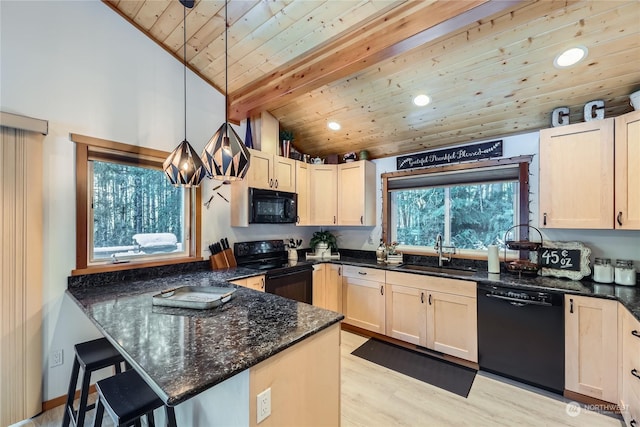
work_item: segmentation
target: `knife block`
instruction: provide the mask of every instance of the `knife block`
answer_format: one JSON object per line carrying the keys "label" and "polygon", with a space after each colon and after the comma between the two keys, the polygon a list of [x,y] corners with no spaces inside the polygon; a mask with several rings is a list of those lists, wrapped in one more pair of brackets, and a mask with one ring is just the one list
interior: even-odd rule
{"label": "knife block", "polygon": [[222,252],[214,255],[211,255],[210,258],[211,269],[214,270],[225,268],[227,268],[226,259],[225,261],[224,255]]}

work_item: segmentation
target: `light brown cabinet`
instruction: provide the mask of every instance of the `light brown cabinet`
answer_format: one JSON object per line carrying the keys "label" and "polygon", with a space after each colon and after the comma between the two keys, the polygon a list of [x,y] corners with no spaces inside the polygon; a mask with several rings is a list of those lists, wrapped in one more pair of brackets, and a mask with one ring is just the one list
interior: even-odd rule
{"label": "light brown cabinet", "polygon": [[330,310],[338,312],[342,312],[342,297],[341,266],[332,264],[324,263],[326,264],[317,264],[313,266],[313,305]]}
{"label": "light brown cabinet", "polygon": [[565,295],[565,389],[577,393],[609,402],[618,402],[618,345],[617,314],[618,302],[605,299],[571,295]]}
{"label": "light brown cabinet", "polygon": [[337,225],[337,181],[338,177],[337,170],[337,165],[309,165],[310,191],[310,225]]}
{"label": "light brown cabinet", "polygon": [[296,161],[296,187],[298,211],[298,219],[296,224],[302,226],[311,225],[311,220],[310,214],[311,210],[311,202],[310,175],[309,164],[301,161]]}
{"label": "light brown cabinet", "polygon": [[426,291],[417,288],[393,284],[387,284],[386,309],[386,335],[391,337],[417,345],[426,346],[427,324],[425,298]]}
{"label": "light brown cabinet", "polygon": [[477,362],[477,301],[476,297],[463,296],[441,292],[429,291],[427,297],[427,334],[426,347],[456,357]]}
{"label": "light brown cabinet", "polygon": [[243,279],[238,279],[230,282],[237,285],[263,292],[265,291],[265,278],[264,274],[259,276],[256,276]]}
{"label": "light brown cabinet", "polygon": [[616,117],[615,124],[615,228],[624,229],[640,230],[640,111],[636,111]]}
{"label": "light brown cabinet", "polygon": [[375,182],[376,168],[374,163],[367,161],[358,161],[338,165],[337,214],[337,221],[338,225],[372,226],[376,225],[375,210]]}
{"label": "light brown cabinet", "polygon": [[613,174],[614,160],[613,153],[614,119],[605,119],[540,130],[540,219],[540,227],[549,228],[570,228],[613,229]]}
{"label": "light brown cabinet", "polygon": [[477,310],[476,283],[461,280],[389,271],[386,275],[387,292],[386,309],[386,335],[473,362],[477,362]]}
{"label": "light brown cabinet", "polygon": [[640,183],[640,110],[617,117],[540,130],[540,211],[539,226],[545,228],[594,229],[640,229],[640,194],[637,190]]}
{"label": "light brown cabinet", "polygon": [[342,281],[344,322],[373,332],[385,334],[385,271],[371,268],[363,268],[352,266],[344,266]]}
{"label": "light brown cabinet", "polygon": [[277,190],[287,192],[296,192],[296,169],[295,160],[252,149],[249,149],[250,155],[250,166],[247,175],[248,186],[254,188]]}
{"label": "light brown cabinet", "polygon": [[309,184],[309,225],[334,225],[371,226],[375,225],[375,164],[365,160],[335,165],[325,164],[308,166]]}
{"label": "light brown cabinet", "polygon": [[619,337],[621,357],[620,372],[619,403],[621,411],[627,425],[632,426],[636,426],[640,425],[640,322],[625,308],[619,306],[619,318],[620,332]]}

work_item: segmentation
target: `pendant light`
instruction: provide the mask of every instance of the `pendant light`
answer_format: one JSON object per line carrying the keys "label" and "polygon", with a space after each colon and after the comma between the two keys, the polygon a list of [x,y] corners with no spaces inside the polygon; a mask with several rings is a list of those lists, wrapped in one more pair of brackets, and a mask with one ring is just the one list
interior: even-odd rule
{"label": "pendant light", "polygon": [[242,180],[248,171],[250,155],[248,150],[229,123],[228,118],[228,75],[227,77],[228,59],[227,55],[228,47],[227,1],[225,1],[225,121],[211,138],[205,147],[201,157],[213,178],[225,181],[233,181]]}
{"label": "pendant light", "polygon": [[172,184],[176,186],[193,187],[199,186],[202,180],[207,176],[208,172],[202,161],[197,155],[192,147],[187,140],[186,133],[187,123],[186,78],[186,9],[194,6],[195,0],[179,0],[184,7],[183,36],[184,36],[183,59],[184,73],[183,71],[184,94],[184,139],[172,152],[163,163],[163,169]]}

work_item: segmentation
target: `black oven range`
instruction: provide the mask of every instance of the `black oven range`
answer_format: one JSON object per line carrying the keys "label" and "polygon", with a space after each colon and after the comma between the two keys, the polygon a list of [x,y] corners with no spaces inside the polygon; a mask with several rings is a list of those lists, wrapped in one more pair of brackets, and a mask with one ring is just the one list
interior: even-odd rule
{"label": "black oven range", "polygon": [[257,270],[265,273],[265,291],[301,302],[312,304],[312,264],[304,261],[288,261],[288,254],[283,240],[263,240],[261,241],[240,242],[234,243],[234,252],[238,266]]}

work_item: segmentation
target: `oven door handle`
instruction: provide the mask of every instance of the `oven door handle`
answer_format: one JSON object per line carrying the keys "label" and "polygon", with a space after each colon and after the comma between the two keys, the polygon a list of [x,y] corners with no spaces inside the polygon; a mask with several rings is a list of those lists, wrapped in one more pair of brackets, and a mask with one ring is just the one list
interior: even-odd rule
{"label": "oven door handle", "polygon": [[486,297],[498,299],[503,300],[517,306],[533,305],[544,306],[550,307],[552,304],[547,302],[533,301],[522,300],[515,298],[507,297],[498,295],[490,294],[485,294]]}

